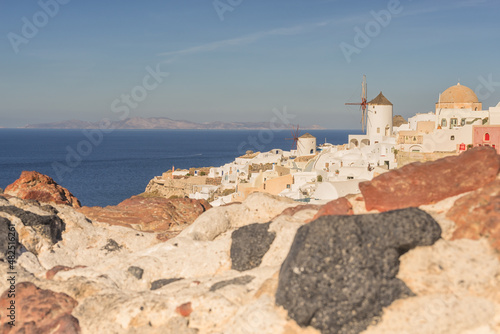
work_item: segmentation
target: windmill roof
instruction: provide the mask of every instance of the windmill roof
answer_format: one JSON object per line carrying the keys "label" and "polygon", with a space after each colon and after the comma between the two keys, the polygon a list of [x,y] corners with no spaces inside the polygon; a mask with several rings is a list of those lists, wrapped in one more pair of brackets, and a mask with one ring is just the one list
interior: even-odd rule
{"label": "windmill roof", "polygon": [[381,91],[380,94],[375,98],[372,101],[368,102],[368,104],[373,105],[393,105],[382,93]]}
{"label": "windmill roof", "polygon": [[308,133],[305,133],[305,134],[299,137],[300,138],[317,138]]}

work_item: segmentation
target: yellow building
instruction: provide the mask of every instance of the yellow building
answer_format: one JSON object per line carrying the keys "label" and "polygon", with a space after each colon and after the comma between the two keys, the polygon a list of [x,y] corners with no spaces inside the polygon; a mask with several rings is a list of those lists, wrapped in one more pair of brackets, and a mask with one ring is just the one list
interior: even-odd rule
{"label": "yellow building", "polygon": [[233,196],[233,201],[237,201],[239,202],[245,200],[251,193],[256,192],[264,192],[268,193],[272,195],[277,195],[287,188],[290,188],[293,183],[293,175],[289,174],[268,179],[264,177],[262,172],[256,179],[253,184],[249,183],[239,183],[237,191]]}
{"label": "yellow building", "polygon": [[436,111],[443,109],[469,109],[473,111],[478,111],[482,110],[482,103],[479,101],[477,96],[472,89],[469,88],[458,83],[457,85],[450,87],[443,92],[440,96],[439,100],[436,104]]}

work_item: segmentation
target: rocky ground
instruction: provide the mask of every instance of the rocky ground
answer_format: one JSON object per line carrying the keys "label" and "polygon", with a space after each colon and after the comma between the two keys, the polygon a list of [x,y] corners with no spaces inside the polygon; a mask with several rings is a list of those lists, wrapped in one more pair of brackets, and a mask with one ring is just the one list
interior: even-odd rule
{"label": "rocky ground", "polygon": [[[500,177],[500,159],[493,149],[479,148],[460,155],[425,164],[417,164],[386,173],[363,185],[362,194],[333,201],[324,206],[300,205],[291,200],[260,193],[251,194],[243,203],[214,208],[204,207],[202,203],[172,203],[135,199],[118,207],[77,209],[72,200],[61,203],[48,196],[24,196],[27,191],[10,192],[0,195],[0,272],[10,272],[8,256],[15,253],[14,273],[0,279],[0,333],[281,333],[286,334],[313,333],[500,333]],[[16,246],[9,254],[7,246],[10,225],[18,232]],[[15,300],[15,327],[9,326],[6,308]],[[181,219],[191,204],[195,209],[188,219]],[[176,236],[167,234],[173,226],[180,233]],[[15,299],[8,296],[11,289],[15,289]]]}

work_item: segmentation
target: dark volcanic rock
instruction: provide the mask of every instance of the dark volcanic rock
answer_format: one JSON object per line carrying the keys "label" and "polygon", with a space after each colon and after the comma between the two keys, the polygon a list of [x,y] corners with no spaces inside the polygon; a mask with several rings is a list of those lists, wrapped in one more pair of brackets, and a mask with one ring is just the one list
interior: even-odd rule
{"label": "dark volcanic rock", "polygon": [[239,277],[229,280],[221,281],[216,283],[210,287],[209,292],[214,292],[225,287],[229,285],[245,285],[251,282],[251,281],[256,277],[248,275],[243,276]]}
{"label": "dark volcanic rock", "polygon": [[232,242],[230,251],[230,255],[232,263],[232,269],[240,271],[250,270],[259,266],[263,257],[269,249],[276,236],[276,233],[268,231],[270,223],[260,224],[256,223],[242,227],[232,233]]}
{"label": "dark volcanic rock", "polygon": [[81,333],[79,322],[71,313],[78,303],[71,297],[63,293],[57,293],[50,290],[39,289],[33,283],[25,282],[15,285],[15,306],[16,310],[15,315],[15,327],[11,327],[8,323],[11,319],[5,316],[4,310],[8,308],[12,299],[9,295],[9,290],[6,290],[0,297],[0,307],[2,310],[2,316],[0,319],[0,333],[41,333],[66,334]]}
{"label": "dark volcanic rock", "polygon": [[[22,246],[19,242],[17,231],[13,230],[14,226],[7,218],[0,217],[0,260],[4,260],[4,261],[9,259],[13,260],[18,258],[21,253]],[[14,256],[14,258],[11,257]]]}
{"label": "dark volcanic rock", "polygon": [[162,288],[162,287],[172,283],[184,279],[182,278],[173,278],[169,279],[162,279],[154,281],[151,283],[151,287],[150,290],[156,290]]}
{"label": "dark volcanic rock", "polygon": [[395,300],[413,294],[403,282],[396,278],[399,268],[399,256],[417,246],[431,245],[440,238],[441,229],[431,216],[416,208],[412,208],[377,214],[350,216],[325,216],[302,227],[298,230],[288,255],[281,268],[275,302],[288,310],[289,316],[302,326],[310,325],[326,333],[358,333],[365,329],[375,317],[382,313],[382,308],[389,305]]}
{"label": "dark volcanic rock", "polygon": [[0,206],[0,212],[4,212],[12,215],[20,219],[25,226],[29,226],[48,239],[54,244],[61,240],[62,240],[62,233],[65,229],[65,224],[57,215],[41,216],[21,209],[13,206]]}
{"label": "dark volcanic rock", "polygon": [[132,275],[138,279],[142,279],[144,271],[142,268],[135,266],[130,266],[127,271]]}
{"label": "dark volcanic rock", "polygon": [[112,252],[117,251],[123,248],[123,246],[119,245],[116,241],[112,239],[108,239],[107,242],[107,244],[101,249],[108,251],[108,252]]}
{"label": "dark volcanic rock", "polygon": [[364,197],[367,210],[375,209],[379,211],[386,211],[409,207],[417,207],[424,204],[434,203],[449,197],[480,188],[495,180],[500,168],[500,159],[495,149],[488,147],[478,147],[467,151],[457,156],[453,156],[426,163],[416,162],[377,176],[371,181],[359,183],[359,187]]}

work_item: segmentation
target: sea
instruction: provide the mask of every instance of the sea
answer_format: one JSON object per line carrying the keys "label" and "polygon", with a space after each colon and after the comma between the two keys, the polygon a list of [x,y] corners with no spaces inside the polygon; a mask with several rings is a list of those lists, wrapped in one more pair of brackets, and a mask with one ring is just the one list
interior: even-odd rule
{"label": "sea", "polygon": [[[37,171],[51,177],[59,184],[68,189],[86,206],[103,206],[114,205],[134,195],[142,193],[151,179],[174,167],[178,169],[182,168],[220,166],[230,162],[247,151],[267,151],[277,148],[290,151],[293,143],[291,131],[287,130],[116,130],[109,133],[103,133],[99,130],[12,129],[0,129],[0,188],[4,188],[18,179],[22,171]],[[347,144],[349,134],[361,134],[361,130],[301,130],[301,134],[308,132],[316,137],[318,143]]]}

